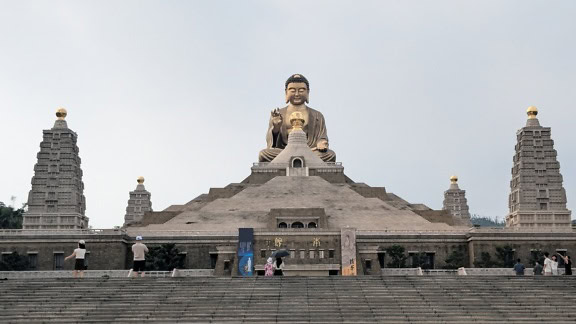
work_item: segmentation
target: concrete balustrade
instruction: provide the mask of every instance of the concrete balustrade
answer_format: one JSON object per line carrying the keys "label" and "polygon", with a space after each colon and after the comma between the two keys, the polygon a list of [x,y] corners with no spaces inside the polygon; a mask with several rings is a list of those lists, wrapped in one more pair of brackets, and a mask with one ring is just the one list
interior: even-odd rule
{"label": "concrete balustrade", "polygon": [[[0,279],[22,279],[45,278],[68,278],[72,277],[72,271],[0,271]],[[214,273],[214,269],[179,269],[174,272],[172,271],[146,271],[146,276],[151,277],[211,277]],[[131,270],[86,270],[84,273],[84,278],[101,278],[105,277],[110,278],[125,278],[129,276]]]}

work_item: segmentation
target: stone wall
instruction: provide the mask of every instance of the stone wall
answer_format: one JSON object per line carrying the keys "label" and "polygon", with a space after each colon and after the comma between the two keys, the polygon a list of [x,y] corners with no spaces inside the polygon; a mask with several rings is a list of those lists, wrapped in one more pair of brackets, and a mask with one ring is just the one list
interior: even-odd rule
{"label": "stone wall", "polygon": [[[36,270],[56,270],[56,253],[65,257],[72,254],[78,243],[81,239],[86,241],[87,255],[86,259],[90,270],[105,270],[112,269],[116,270],[127,269],[128,266],[126,262],[127,248],[126,238],[121,235],[112,236],[104,235],[106,236],[98,235],[88,237],[84,235],[60,235],[56,234],[47,236],[30,236],[26,235],[6,237],[0,237],[0,252],[6,253],[15,251],[24,256],[35,254],[37,263]],[[72,270],[74,267],[74,260],[69,260],[62,263],[62,270]]]}
{"label": "stone wall", "polygon": [[[265,234],[256,234],[254,243],[255,265],[264,265],[273,252],[280,249],[285,249],[293,253],[291,256],[285,258],[286,264],[341,264],[340,237],[338,232],[305,232],[306,230],[300,231],[280,232]],[[333,257],[330,257],[331,251],[333,251]]]}
{"label": "stone wall", "polygon": [[520,232],[516,233],[512,232],[506,233],[500,233],[496,232],[492,233],[471,233],[468,247],[471,267],[475,261],[480,261],[482,252],[488,252],[491,256],[492,260],[499,261],[503,261],[497,258],[496,248],[509,246],[514,250],[510,257],[514,260],[519,258],[527,265],[532,256],[532,251],[548,252],[552,255],[559,251],[566,251],[573,259],[576,255],[576,232],[550,232],[546,233],[528,232],[524,233]]}
{"label": "stone wall", "polygon": [[[441,269],[446,265],[445,259],[455,250],[462,251],[465,256],[465,267],[473,267],[482,252],[489,252],[496,261],[496,247],[508,245],[514,249],[514,258],[521,258],[527,265],[533,249],[551,252],[566,251],[568,255],[575,256],[576,248],[576,232],[561,232],[535,233],[506,230],[473,230],[469,232],[432,232],[428,233],[408,232],[357,231],[357,259],[358,275],[380,275],[381,261],[385,269],[391,260],[384,250],[395,244],[404,247],[405,254],[421,252],[434,254],[434,268]],[[54,270],[54,253],[61,253],[65,256],[70,255],[80,239],[85,239],[89,253],[88,264],[90,270],[114,270],[129,269],[132,265],[133,256],[130,248],[135,239],[122,232],[114,234],[35,234],[11,234],[7,231],[8,235],[0,233],[0,254],[15,251],[22,255],[37,254],[37,270]],[[294,253],[285,259],[286,265],[318,265],[341,264],[340,231],[330,231],[299,229],[282,231],[270,231],[260,230],[255,232],[254,249],[254,266],[263,266],[273,251],[282,248]],[[186,269],[214,269],[217,276],[236,276],[236,265],[237,234],[224,235],[191,233],[190,236],[181,235],[175,236],[166,233],[162,236],[145,235],[144,243],[149,247],[157,246],[164,243],[175,243],[177,248],[186,255]],[[63,263],[63,270],[72,270],[74,262],[71,260]],[[408,259],[406,266],[413,267],[412,260]],[[366,267],[368,261],[370,268]]]}

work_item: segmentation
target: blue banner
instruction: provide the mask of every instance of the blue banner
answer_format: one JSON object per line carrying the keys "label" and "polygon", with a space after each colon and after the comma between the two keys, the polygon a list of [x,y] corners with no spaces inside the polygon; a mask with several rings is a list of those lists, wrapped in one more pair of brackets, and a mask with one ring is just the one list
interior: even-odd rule
{"label": "blue banner", "polygon": [[254,272],[254,258],[253,245],[254,233],[253,228],[239,228],[238,243],[238,273],[240,276],[247,277],[253,276]]}

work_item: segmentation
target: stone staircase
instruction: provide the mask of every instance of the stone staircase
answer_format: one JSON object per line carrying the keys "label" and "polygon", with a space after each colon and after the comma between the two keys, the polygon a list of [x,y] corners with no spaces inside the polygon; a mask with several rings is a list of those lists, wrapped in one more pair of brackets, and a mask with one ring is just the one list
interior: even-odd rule
{"label": "stone staircase", "polygon": [[197,277],[185,278],[149,278],[21,279],[0,280],[0,323],[59,323],[188,322],[200,323],[217,322],[243,323],[248,322],[313,322],[396,323],[400,322],[445,323],[497,322],[504,323],[559,323],[576,322],[576,277],[566,276],[544,277],[488,276],[384,276],[346,277],[335,276],[331,277],[278,277],[238,278]]}

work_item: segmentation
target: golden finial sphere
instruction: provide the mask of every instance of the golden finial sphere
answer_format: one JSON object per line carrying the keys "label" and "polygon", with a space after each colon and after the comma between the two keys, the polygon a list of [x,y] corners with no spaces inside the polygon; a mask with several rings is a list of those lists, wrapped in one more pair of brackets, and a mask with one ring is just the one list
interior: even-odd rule
{"label": "golden finial sphere", "polygon": [[56,112],[56,116],[57,116],[59,120],[64,120],[66,118],[67,114],[67,110],[65,108],[61,107],[59,108],[58,108]]}
{"label": "golden finial sphere", "polygon": [[529,106],[527,110],[527,114],[529,119],[535,119],[538,113],[538,109],[534,106]]}
{"label": "golden finial sphere", "polygon": [[143,184],[145,180],[146,179],[142,176],[139,176],[137,179],[137,183],[139,184]]}
{"label": "golden finial sphere", "polygon": [[291,124],[294,129],[301,129],[303,126],[305,122],[303,115],[301,112],[293,112],[290,116],[290,118],[289,119]]}
{"label": "golden finial sphere", "polygon": [[454,175],[450,177],[450,181],[453,183],[457,183],[458,181],[458,177],[455,175]]}

